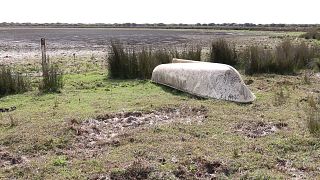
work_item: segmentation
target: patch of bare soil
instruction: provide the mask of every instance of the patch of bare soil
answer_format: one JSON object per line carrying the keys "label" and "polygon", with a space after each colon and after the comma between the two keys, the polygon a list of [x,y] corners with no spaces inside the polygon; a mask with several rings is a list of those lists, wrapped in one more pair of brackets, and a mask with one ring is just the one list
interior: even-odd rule
{"label": "patch of bare soil", "polygon": [[148,179],[150,174],[154,171],[154,170],[153,166],[148,163],[141,160],[137,160],[139,161],[134,161],[132,164],[125,168],[125,170],[121,171],[114,171],[109,174],[111,180],[115,180],[132,179]]}
{"label": "patch of bare soil", "polygon": [[176,178],[183,179],[214,179],[223,176],[227,176],[230,174],[230,170],[227,165],[220,161],[212,161],[212,162],[202,158],[198,158],[191,160],[193,161],[185,164],[181,164],[173,173],[174,174]]}
{"label": "patch of bare soil", "polygon": [[151,164],[147,161],[139,159],[130,164],[126,167],[124,169],[120,169],[116,171],[111,171],[110,174],[102,175],[94,175],[88,178],[93,180],[108,179],[118,180],[127,179],[217,179],[223,177],[228,177],[232,171],[226,164],[220,161],[209,161],[203,158],[197,158],[190,160],[186,161],[178,165],[176,169],[171,172],[167,173],[160,172],[155,168],[153,164]]}
{"label": "patch of bare soil", "polygon": [[292,162],[288,160],[283,159],[279,159],[277,160],[278,162],[276,166],[276,170],[277,168],[278,170],[290,175],[292,178],[299,179],[306,179],[305,171],[304,169],[300,169],[293,167]]}
{"label": "patch of bare soil", "polygon": [[207,110],[204,106],[196,107],[183,106],[179,107],[170,107],[162,108],[155,110],[147,112],[136,111],[132,112],[124,112],[107,114],[98,116],[95,118],[87,120],[79,124],[75,119],[70,122],[70,128],[74,130],[76,134],[76,143],[72,146],[78,149],[88,149],[91,151],[99,151],[103,145],[110,144],[116,146],[120,144],[118,140],[119,137],[131,132],[131,130],[148,128],[156,125],[174,122],[189,123],[201,123],[207,116]]}
{"label": "patch of bare soil", "polygon": [[288,127],[288,125],[289,124],[280,122],[281,123],[274,123],[256,122],[253,122],[249,123],[243,123],[236,125],[235,129],[234,127],[236,133],[239,133],[251,138],[257,138],[262,137],[273,134],[274,133],[280,130],[289,128]]}
{"label": "patch of bare soil", "polygon": [[0,168],[9,168],[22,163],[24,162],[24,158],[23,158],[20,156],[15,155],[7,151],[2,147],[0,147]]}

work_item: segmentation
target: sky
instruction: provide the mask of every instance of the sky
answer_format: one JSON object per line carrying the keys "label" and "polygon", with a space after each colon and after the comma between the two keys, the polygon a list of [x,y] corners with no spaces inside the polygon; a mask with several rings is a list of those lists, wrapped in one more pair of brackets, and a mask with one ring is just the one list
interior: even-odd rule
{"label": "sky", "polygon": [[0,22],[20,22],[43,23],[54,23],[58,22],[65,23],[125,23],[129,22],[134,23],[184,23],[188,24],[201,23],[244,23],[267,24],[275,23],[296,24],[320,24],[320,0],[193,0],[191,1],[183,0],[92,0],[0,0]]}

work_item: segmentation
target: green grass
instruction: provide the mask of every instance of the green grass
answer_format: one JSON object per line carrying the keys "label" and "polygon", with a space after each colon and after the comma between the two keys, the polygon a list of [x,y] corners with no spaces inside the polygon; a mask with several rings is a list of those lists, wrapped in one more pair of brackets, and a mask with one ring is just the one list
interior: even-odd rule
{"label": "green grass", "polygon": [[[230,171],[228,175],[220,175],[229,178],[245,177],[250,178],[291,178],[290,172],[277,170],[278,158],[292,161],[292,167],[296,169],[305,169],[306,176],[313,179],[319,178],[320,174],[318,170],[320,147],[319,140],[311,135],[306,126],[307,116],[305,112],[308,102],[300,101],[310,91],[306,89],[319,89],[319,84],[315,83],[316,79],[311,79],[312,83],[307,85],[302,82],[303,76],[282,76],[278,75],[270,76],[265,75],[250,77],[254,82],[249,88],[257,95],[257,100],[251,104],[243,105],[224,101],[204,99],[198,99],[185,93],[180,92],[142,80],[111,80],[106,78],[105,71],[93,71],[88,73],[72,74],[65,75],[65,86],[61,93],[40,95],[37,89],[23,94],[7,96],[0,99],[0,107],[16,106],[17,110],[10,113],[17,123],[16,127],[9,126],[10,122],[9,114],[2,114],[0,118],[0,145],[7,148],[11,153],[26,156],[29,164],[7,170],[0,168],[0,176],[12,178],[27,179],[84,179],[98,175],[105,175],[125,169],[139,158],[154,168],[154,172],[167,172],[166,178],[181,165],[191,172],[197,171],[198,166],[192,163],[194,159],[201,157],[209,161],[222,161]],[[68,120],[75,119],[81,121],[97,115],[112,112],[140,110],[150,110],[159,107],[177,105],[182,104],[192,106],[205,106],[209,109],[208,119],[202,124],[190,124],[174,123],[156,126],[143,130],[136,130],[131,132],[126,136],[119,138],[120,146],[108,146],[107,150],[92,158],[87,158],[83,156],[71,156],[60,153],[74,142],[74,135],[68,128]],[[277,123],[283,122],[288,124],[288,130],[281,130],[268,136],[255,139],[248,138],[241,134],[234,132],[234,127],[238,124],[261,121]],[[279,106],[274,106],[274,95],[276,91],[273,87],[289,81],[287,87],[290,92],[290,97]],[[159,162],[159,157],[166,160],[164,164]],[[177,163],[171,161],[173,157],[177,159]],[[233,155],[236,147],[237,156]]]}

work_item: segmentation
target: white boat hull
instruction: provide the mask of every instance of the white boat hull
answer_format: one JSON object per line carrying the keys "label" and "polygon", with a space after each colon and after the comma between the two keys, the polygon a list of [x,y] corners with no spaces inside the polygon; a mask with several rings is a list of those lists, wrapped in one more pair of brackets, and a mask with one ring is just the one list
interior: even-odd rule
{"label": "white boat hull", "polygon": [[153,71],[151,80],[156,83],[162,84],[194,95],[207,98],[212,98],[225,100],[244,103],[248,103],[254,101],[255,97],[254,95],[245,84],[237,70],[230,66],[225,64],[204,62],[192,61],[189,63],[185,60],[174,59],[173,62],[175,63],[167,64],[163,64],[156,67]]}

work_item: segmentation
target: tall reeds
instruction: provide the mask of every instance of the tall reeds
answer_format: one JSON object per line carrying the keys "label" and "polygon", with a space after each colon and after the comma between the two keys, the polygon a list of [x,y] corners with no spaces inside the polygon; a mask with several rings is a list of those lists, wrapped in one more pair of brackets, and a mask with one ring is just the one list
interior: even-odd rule
{"label": "tall reeds", "polygon": [[22,93],[27,91],[30,87],[28,78],[6,66],[0,66],[0,96],[2,96],[12,94]]}

